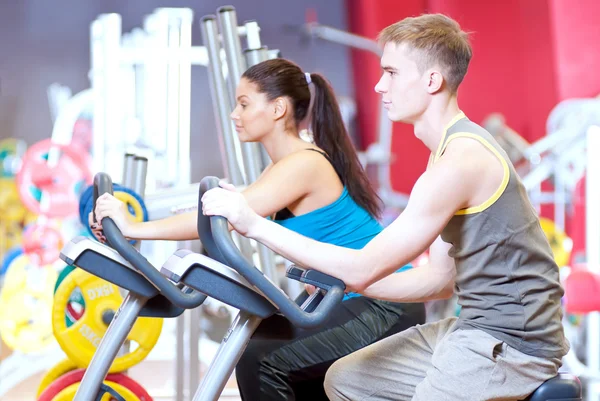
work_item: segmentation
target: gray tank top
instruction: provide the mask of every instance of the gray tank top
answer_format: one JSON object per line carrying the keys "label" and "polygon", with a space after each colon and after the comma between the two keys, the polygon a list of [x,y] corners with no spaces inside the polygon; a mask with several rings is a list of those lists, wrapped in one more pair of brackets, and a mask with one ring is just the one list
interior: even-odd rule
{"label": "gray tank top", "polygon": [[562,358],[569,348],[563,333],[561,301],[563,290],[559,282],[559,273],[549,244],[541,228],[537,214],[530,202],[527,193],[506,154],[487,131],[460,113],[449,125],[433,159],[434,163],[440,158],[449,142],[456,138],[468,137],[478,141],[499,158],[504,168],[504,177],[500,186],[490,199],[480,205],[458,211],[451,219],[440,235],[443,240],[452,245],[448,255],[455,259],[457,273],[455,284],[461,310],[456,328],[482,330],[522,352],[533,356]]}

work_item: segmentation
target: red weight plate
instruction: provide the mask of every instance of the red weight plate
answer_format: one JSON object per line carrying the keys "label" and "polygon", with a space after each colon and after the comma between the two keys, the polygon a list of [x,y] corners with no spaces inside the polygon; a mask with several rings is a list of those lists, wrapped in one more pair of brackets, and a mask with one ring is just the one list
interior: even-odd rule
{"label": "red weight plate", "polygon": [[[92,182],[92,176],[90,168],[91,162],[89,154],[76,145],[58,145],[48,139],[32,145],[24,155],[21,168],[16,178],[19,195],[24,205],[32,212],[50,217],[66,217],[78,212],[79,200],[79,190]],[[49,165],[48,159],[52,157],[51,149],[58,151],[60,155],[55,165]],[[47,201],[43,208],[40,201],[42,192]]]}
{"label": "red weight plate", "polygon": [[86,369],[78,369],[69,372],[63,375],[56,380],[45,389],[42,393],[38,399],[38,401],[50,401],[63,390],[69,386],[82,380],[85,370]]}
{"label": "red weight plate", "polygon": [[58,260],[63,246],[63,239],[61,233],[54,228],[46,225],[40,225],[35,223],[29,225],[22,234],[22,246],[23,250],[30,258],[32,262],[39,266],[51,264]]}
{"label": "red weight plate", "polygon": [[[113,375],[112,376],[111,381],[121,385],[127,388],[132,392],[142,401],[153,401],[152,397],[148,393],[139,383],[130,377],[123,374],[118,373]],[[118,375],[118,379],[114,378]]]}
{"label": "red weight plate", "polygon": [[[37,401],[52,401],[61,391],[65,389],[71,385],[76,383],[81,382],[85,372],[85,369],[78,369],[69,372],[60,377],[46,388],[39,397]],[[123,374],[108,374],[105,380],[116,382],[118,383],[118,380],[122,380]],[[133,388],[131,391],[133,392]],[[134,392],[136,395],[138,394]]]}

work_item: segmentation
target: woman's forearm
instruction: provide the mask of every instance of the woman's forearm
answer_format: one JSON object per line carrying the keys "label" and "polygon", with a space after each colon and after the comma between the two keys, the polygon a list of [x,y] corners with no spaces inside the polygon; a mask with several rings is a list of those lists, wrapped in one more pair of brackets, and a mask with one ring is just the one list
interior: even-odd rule
{"label": "woman's forearm", "polygon": [[159,220],[137,223],[133,223],[127,233],[123,233],[129,238],[139,240],[167,240],[180,241],[198,239],[197,226],[197,211],[193,211],[176,215]]}

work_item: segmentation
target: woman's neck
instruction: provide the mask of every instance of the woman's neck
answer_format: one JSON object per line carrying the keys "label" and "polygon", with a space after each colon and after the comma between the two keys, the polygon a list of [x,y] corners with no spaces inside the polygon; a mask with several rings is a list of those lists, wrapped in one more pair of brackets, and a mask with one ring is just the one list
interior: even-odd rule
{"label": "woman's neck", "polygon": [[284,131],[286,132],[273,132],[273,134],[265,137],[261,142],[273,163],[275,163],[292,153],[312,146],[311,144],[303,140],[299,136],[297,132]]}

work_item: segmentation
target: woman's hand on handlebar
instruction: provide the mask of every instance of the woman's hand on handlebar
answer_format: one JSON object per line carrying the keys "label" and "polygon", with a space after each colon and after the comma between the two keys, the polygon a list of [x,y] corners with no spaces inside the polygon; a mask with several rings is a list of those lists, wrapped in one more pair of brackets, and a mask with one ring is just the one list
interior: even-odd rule
{"label": "woman's hand on handlebar", "polygon": [[95,210],[96,220],[94,224],[91,213],[89,217],[90,228],[98,240],[105,243],[106,239],[102,232],[102,219],[106,217],[111,218],[125,237],[130,237],[132,227],[134,223],[128,218],[128,213],[126,204],[108,193],[106,193],[97,198]]}
{"label": "woman's hand on handlebar", "polygon": [[202,211],[204,215],[211,216],[216,215],[225,217],[233,228],[242,235],[247,236],[253,224],[261,217],[251,209],[242,193],[238,192],[232,184],[220,181],[220,188],[214,188],[206,192],[202,198]]}
{"label": "woman's hand on handlebar", "polygon": [[94,222],[93,220],[93,216],[94,212],[93,211],[88,214],[88,220],[89,226],[94,236],[98,241],[102,243],[106,243],[106,239],[103,233],[103,229],[100,221]]}

